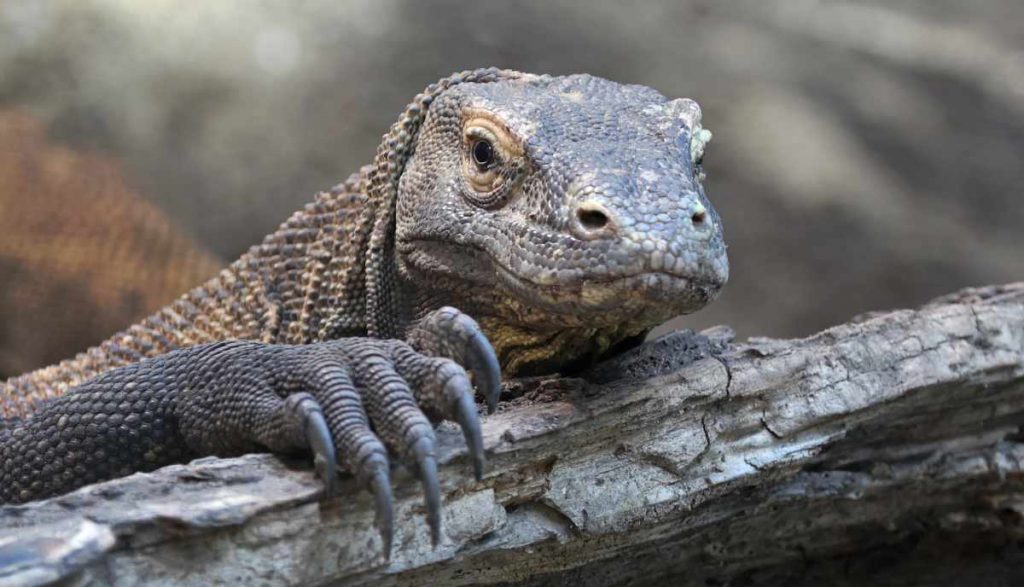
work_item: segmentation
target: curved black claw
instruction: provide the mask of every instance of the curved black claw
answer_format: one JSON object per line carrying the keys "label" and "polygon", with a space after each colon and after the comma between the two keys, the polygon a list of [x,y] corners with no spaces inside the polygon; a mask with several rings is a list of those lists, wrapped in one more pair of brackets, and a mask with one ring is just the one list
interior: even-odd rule
{"label": "curved black claw", "polygon": [[310,394],[297,394],[291,398],[295,403],[295,408],[304,424],[304,430],[307,441],[314,454],[314,464],[316,473],[324,481],[326,497],[333,495],[337,486],[336,450],[326,421],[319,405]]}
{"label": "curved black claw", "polygon": [[471,393],[460,393],[454,410],[457,416],[457,420],[461,427],[473,462],[474,474],[477,481],[482,480],[485,457],[481,427],[475,402]]}
{"label": "curved black claw", "polygon": [[434,444],[432,438],[424,437],[415,442],[414,453],[416,461],[417,472],[424,490],[427,513],[427,520],[431,533],[432,544],[436,547],[440,540],[441,510],[441,501],[436,460],[434,453]]}
{"label": "curved black claw", "polygon": [[466,353],[469,370],[473,375],[474,381],[485,398],[488,408],[488,413],[495,413],[501,390],[501,371],[499,362],[493,347],[482,331],[478,330],[468,339]]}
{"label": "curved black claw", "polygon": [[393,538],[393,503],[392,492],[387,468],[379,468],[369,484],[374,495],[376,504],[376,518],[375,523],[381,536],[385,559],[390,560]]}

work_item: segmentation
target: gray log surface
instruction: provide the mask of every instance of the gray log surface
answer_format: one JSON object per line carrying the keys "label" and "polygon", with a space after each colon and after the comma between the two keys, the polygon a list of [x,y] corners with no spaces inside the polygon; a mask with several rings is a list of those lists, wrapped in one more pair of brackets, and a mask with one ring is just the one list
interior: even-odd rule
{"label": "gray log surface", "polygon": [[448,425],[440,427],[445,501],[442,544],[431,548],[416,481],[396,470],[396,537],[392,559],[385,562],[373,523],[373,501],[346,482],[339,497],[325,502],[307,466],[266,455],[201,460],[88,487],[68,495],[33,504],[0,508],[0,585],[36,584],[61,579],[71,584],[404,584],[531,583],[641,584],[664,581],[680,584],[934,584],[976,582],[1010,584],[1024,569],[1024,283],[964,290],[920,308],[868,315],[804,339],[728,342],[728,329],[718,328],[701,334],[677,333],[638,349],[583,379],[552,378],[517,381],[508,386],[509,401],[483,424],[489,459],[483,482],[473,481],[459,432]]}

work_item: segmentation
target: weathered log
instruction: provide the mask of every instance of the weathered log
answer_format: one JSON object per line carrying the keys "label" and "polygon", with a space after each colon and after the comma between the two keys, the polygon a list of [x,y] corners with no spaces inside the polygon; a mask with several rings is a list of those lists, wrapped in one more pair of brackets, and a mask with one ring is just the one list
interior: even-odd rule
{"label": "weathered log", "polygon": [[36,583],[63,578],[75,584],[155,582],[205,584],[426,583],[645,583],[667,579],[684,584],[872,581],[876,583],[1007,582],[1024,570],[1024,283],[962,291],[921,308],[871,315],[800,340],[755,339],[741,344],[723,344],[723,328],[701,335],[676,333],[589,374],[590,379],[554,378],[515,382],[507,389],[512,398],[483,424],[489,459],[485,480],[474,483],[458,431],[442,426],[444,511],[442,543],[431,548],[417,483],[396,471],[396,536],[392,560],[384,561],[370,499],[348,483],[336,499],[319,501],[320,487],[306,466],[262,454],[227,460],[207,459],[93,486],[40,503],[0,508],[0,584]]}

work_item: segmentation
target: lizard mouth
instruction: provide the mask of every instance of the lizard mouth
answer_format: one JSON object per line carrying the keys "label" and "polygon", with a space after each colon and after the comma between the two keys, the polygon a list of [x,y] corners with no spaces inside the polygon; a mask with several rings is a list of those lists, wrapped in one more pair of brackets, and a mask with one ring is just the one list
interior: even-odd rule
{"label": "lizard mouth", "polygon": [[502,288],[522,303],[574,322],[584,319],[599,322],[619,323],[624,321],[657,323],[677,315],[694,312],[713,300],[718,294],[727,277],[722,270],[694,271],[690,274],[651,269],[649,259],[637,254],[629,266],[620,265],[614,270],[597,262],[581,262],[578,266],[553,270],[526,264],[514,255],[497,255],[483,247],[464,244],[456,249],[451,244],[432,239],[417,239],[404,249],[411,265],[425,269],[443,267],[483,286]]}
{"label": "lizard mouth", "polygon": [[634,272],[608,276],[583,274],[555,282],[543,282],[512,270],[491,257],[493,267],[503,285],[519,298],[556,312],[599,314],[610,312],[614,314],[652,314],[670,316],[694,312],[713,300],[721,290],[721,284],[669,272],[639,269]]}

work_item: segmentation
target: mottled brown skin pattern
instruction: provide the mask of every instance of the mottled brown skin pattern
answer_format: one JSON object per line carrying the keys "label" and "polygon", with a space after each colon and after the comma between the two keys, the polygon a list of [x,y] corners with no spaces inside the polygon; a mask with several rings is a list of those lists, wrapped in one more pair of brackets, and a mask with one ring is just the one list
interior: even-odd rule
{"label": "mottled brown skin pattern", "polygon": [[23,110],[0,108],[0,378],[43,367],[79,352],[176,299],[181,293],[211,278],[224,265],[175,228],[164,214],[136,193],[115,161],[99,153],[69,149],[48,140],[44,124]]}
{"label": "mottled brown skin pattern", "polygon": [[699,108],[690,100],[669,100],[650,88],[622,85],[589,76],[551,77],[488,69],[456,74],[433,85],[415,99],[384,138],[373,164],[332,190],[321,195],[212,281],[92,350],[59,365],[9,380],[3,389],[6,429],[0,432],[0,501],[21,502],[58,494],[90,482],[204,455],[233,455],[255,450],[311,450],[329,491],[333,486],[336,462],[376,496],[385,553],[391,542],[390,457],[395,457],[418,474],[426,496],[429,526],[436,541],[440,523],[433,422],[445,418],[461,424],[478,477],[484,459],[473,386],[494,406],[500,387],[500,367],[509,375],[546,371],[599,357],[617,343],[710,302],[727,279],[728,269],[720,221],[701,188]]}

